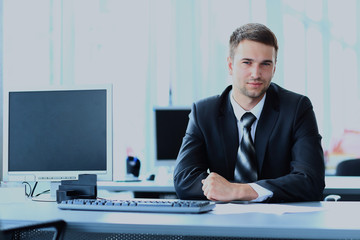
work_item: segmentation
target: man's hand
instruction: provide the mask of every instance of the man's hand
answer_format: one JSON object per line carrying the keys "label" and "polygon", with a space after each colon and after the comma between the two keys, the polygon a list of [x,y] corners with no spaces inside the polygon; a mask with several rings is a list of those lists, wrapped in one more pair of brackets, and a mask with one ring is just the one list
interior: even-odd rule
{"label": "man's hand", "polygon": [[226,202],[236,200],[242,200],[249,201],[257,198],[259,196],[254,189],[250,185],[246,184],[236,183],[232,183],[228,181],[217,173],[211,172],[207,178],[202,180],[203,187],[202,188],[204,194],[209,200],[216,201],[224,201]]}

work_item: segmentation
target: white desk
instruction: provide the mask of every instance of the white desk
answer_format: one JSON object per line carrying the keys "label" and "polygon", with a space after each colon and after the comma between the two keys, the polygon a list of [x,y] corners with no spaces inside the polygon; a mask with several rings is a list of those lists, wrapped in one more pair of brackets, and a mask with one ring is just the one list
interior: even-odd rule
{"label": "white desk", "polygon": [[[172,181],[148,181],[116,181],[112,182],[104,181],[98,181],[98,189],[104,189],[114,191],[145,191],[143,192],[150,191],[154,191],[173,192],[175,191],[174,186]],[[346,190],[360,189],[360,177],[347,177],[329,176],[325,176],[326,189],[332,190],[333,189],[348,189]]]}
{"label": "white desk", "polygon": [[360,177],[346,177],[330,176],[326,176],[325,179],[326,187],[325,185],[324,194],[322,195],[326,196],[332,194],[336,194],[341,196],[343,200],[354,200],[359,201],[360,199]]}
{"label": "white desk", "polygon": [[98,181],[97,184],[99,190],[118,191],[125,191],[132,192],[132,196],[138,198],[177,198],[174,186],[172,181],[146,181],[130,182],[122,181],[106,182]]}
{"label": "white desk", "polygon": [[20,225],[58,219],[62,219],[67,222],[66,239],[77,239],[81,235],[83,239],[95,239],[101,236],[114,236],[108,239],[123,239],[143,236],[137,239],[167,239],[171,236],[181,236],[181,239],[190,239],[195,236],[199,239],[216,239],[216,237],[236,237],[277,238],[326,239],[360,239],[360,202],[319,202],[288,204],[282,206],[303,206],[312,207],[316,211],[301,210],[297,213],[286,213],[282,214],[275,211],[280,205],[261,204],[241,205],[218,205],[213,211],[203,214],[172,214],[138,213],[104,212],[58,210],[56,203],[42,202],[34,202],[28,200],[20,203],[0,203],[0,223],[2,229]]}
{"label": "white desk", "polygon": [[171,193],[175,192],[175,189],[172,181],[167,181],[163,182],[157,181],[133,181],[135,182],[129,181],[115,181],[111,182],[105,181],[98,181],[97,183],[98,189],[104,190],[115,191],[128,191],[149,192],[166,192]]}
{"label": "white desk", "polygon": [[[128,182],[104,182],[98,181],[98,188],[102,190],[117,191],[149,192],[175,193],[175,189],[172,181],[150,181]],[[324,195],[335,194],[346,196],[358,196],[356,200],[360,200],[360,177],[346,177],[326,176],[325,179],[326,187],[325,185]]]}

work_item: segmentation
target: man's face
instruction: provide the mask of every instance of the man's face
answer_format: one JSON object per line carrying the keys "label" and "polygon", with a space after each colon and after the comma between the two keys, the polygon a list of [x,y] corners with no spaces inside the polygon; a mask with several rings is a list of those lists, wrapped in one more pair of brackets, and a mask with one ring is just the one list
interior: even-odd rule
{"label": "man's face", "polygon": [[228,62],[229,72],[233,80],[233,92],[235,100],[241,105],[244,100],[246,104],[251,102],[256,103],[260,101],[264,95],[270,84],[276,68],[276,52],[274,47],[257,42],[248,40],[242,40],[235,50],[234,57],[228,57]]}

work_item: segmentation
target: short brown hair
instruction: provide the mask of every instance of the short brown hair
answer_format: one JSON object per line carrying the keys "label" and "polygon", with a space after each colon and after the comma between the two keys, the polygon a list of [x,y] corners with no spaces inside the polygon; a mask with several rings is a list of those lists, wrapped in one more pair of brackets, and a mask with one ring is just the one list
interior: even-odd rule
{"label": "short brown hair", "polygon": [[229,56],[233,59],[235,52],[235,50],[241,41],[245,40],[249,40],[262,43],[267,45],[272,46],[275,48],[275,59],[277,59],[278,46],[277,39],[275,35],[269,28],[262,24],[256,23],[250,23],[242,26],[236,29],[232,34],[230,38],[229,45],[230,54]]}

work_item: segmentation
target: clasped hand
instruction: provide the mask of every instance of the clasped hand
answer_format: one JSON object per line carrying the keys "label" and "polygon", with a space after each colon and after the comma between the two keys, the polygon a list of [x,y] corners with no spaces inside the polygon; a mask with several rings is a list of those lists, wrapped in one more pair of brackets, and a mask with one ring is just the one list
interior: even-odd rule
{"label": "clasped hand", "polygon": [[240,200],[249,201],[257,198],[258,194],[256,192],[249,184],[239,183],[232,183],[230,182],[220,175],[212,171],[206,178],[201,181],[203,185],[202,188],[204,194],[209,200],[214,201],[222,201],[227,202],[236,200]]}

